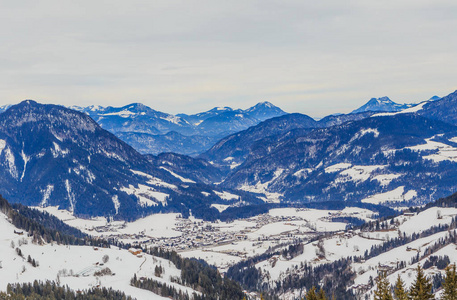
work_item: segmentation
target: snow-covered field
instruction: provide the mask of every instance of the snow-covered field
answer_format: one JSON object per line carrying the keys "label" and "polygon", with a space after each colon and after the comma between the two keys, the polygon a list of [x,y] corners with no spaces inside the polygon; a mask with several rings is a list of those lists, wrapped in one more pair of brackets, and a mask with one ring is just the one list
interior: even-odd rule
{"label": "snow-covered field", "polygon": [[[151,292],[130,286],[130,281],[135,273],[138,277],[148,277],[167,284],[190,294],[195,292],[191,289],[171,282],[170,277],[180,277],[180,271],[170,261],[144,254],[134,255],[128,251],[116,248],[99,248],[87,246],[66,246],[54,244],[37,245],[32,243],[31,238],[14,233],[23,231],[16,229],[7,219],[5,215],[0,212],[0,251],[1,255],[0,282],[0,290],[5,291],[8,283],[23,282],[32,282],[36,280],[54,280],[75,290],[87,289],[95,286],[110,287],[116,290],[123,290],[126,294],[139,299],[166,299]],[[108,267],[113,275],[95,276],[94,273]],[[155,266],[162,266],[165,270],[161,277],[154,277]],[[38,262],[38,266],[34,267],[26,261],[29,254],[32,259]],[[16,247],[21,250],[23,257],[19,256],[16,251]],[[106,254],[110,259],[103,264],[103,258]]]}

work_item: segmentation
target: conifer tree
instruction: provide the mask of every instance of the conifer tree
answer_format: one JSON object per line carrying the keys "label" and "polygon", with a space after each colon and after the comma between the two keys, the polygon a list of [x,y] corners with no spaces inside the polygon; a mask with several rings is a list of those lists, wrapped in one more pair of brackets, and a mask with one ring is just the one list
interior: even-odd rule
{"label": "conifer tree", "polygon": [[425,300],[434,299],[434,295],[432,293],[432,284],[429,279],[425,277],[423,270],[420,265],[419,263],[416,272],[416,280],[410,288],[409,297],[412,300]]}
{"label": "conifer tree", "polygon": [[393,298],[390,291],[390,286],[388,280],[387,280],[385,272],[381,273],[376,279],[376,289],[374,292],[374,299],[377,300],[393,300]]}
{"label": "conifer tree", "polygon": [[446,268],[446,273],[445,278],[443,284],[443,294],[441,299],[444,300],[450,300],[457,299],[457,282],[456,271],[456,267],[457,266],[453,265],[451,266],[453,267],[449,266]]}
{"label": "conifer tree", "polygon": [[324,290],[321,288],[320,288],[318,293],[317,295],[317,299],[320,300],[327,300],[327,297]]}
{"label": "conifer tree", "polygon": [[306,300],[318,300],[318,298],[316,294],[316,288],[314,286],[307,292],[306,296]]}
{"label": "conifer tree", "polygon": [[398,300],[408,300],[408,295],[404,285],[404,283],[401,278],[400,275],[398,275],[397,280],[395,284],[394,291],[395,299]]}

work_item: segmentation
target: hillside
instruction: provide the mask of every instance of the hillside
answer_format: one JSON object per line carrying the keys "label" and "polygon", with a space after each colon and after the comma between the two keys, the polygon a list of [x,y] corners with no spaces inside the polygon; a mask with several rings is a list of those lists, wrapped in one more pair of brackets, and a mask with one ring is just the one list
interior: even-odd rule
{"label": "hillside", "polygon": [[456,128],[448,124],[408,114],[373,117],[336,126],[308,131],[296,129],[275,138],[262,140],[252,148],[246,161],[225,179],[223,186],[269,194],[278,200],[296,202],[307,202],[337,200],[353,200],[373,203],[410,201],[418,203],[428,201],[431,195],[439,197],[447,195],[455,191],[454,183],[456,179],[454,153],[456,145],[453,140],[457,134]]}
{"label": "hillside", "polygon": [[[111,216],[118,219],[134,219],[152,212],[167,211],[181,212],[187,215],[191,208],[196,215],[205,214],[213,218],[211,211],[217,215],[217,210],[211,210],[210,205],[221,201],[230,205],[236,201],[223,199],[213,192],[219,188],[207,186],[179,176],[164,167],[153,164],[145,157],[101,127],[85,114],[56,105],[42,105],[32,101],[25,101],[20,104],[13,106],[0,115],[0,189],[0,193],[12,201],[35,206],[59,206],[79,216]],[[260,201],[243,192],[245,203]]]}
{"label": "hillside", "polygon": [[[324,236],[289,247],[289,251],[254,257],[247,261],[236,264],[228,270],[228,276],[241,281],[247,289],[262,286],[267,290],[273,291],[283,299],[296,299],[304,296],[307,290],[314,286],[324,288],[327,294],[335,294],[340,299],[373,299],[374,282],[380,271],[387,272],[387,278],[392,286],[399,275],[408,289],[414,280],[417,263],[424,267],[426,276],[433,282],[434,293],[439,294],[445,266],[451,263],[457,263],[456,240],[456,220],[457,208],[432,206],[417,213],[407,213],[391,219],[369,223],[361,227]],[[255,263],[255,268],[244,268]],[[252,281],[247,278],[257,278]]]}

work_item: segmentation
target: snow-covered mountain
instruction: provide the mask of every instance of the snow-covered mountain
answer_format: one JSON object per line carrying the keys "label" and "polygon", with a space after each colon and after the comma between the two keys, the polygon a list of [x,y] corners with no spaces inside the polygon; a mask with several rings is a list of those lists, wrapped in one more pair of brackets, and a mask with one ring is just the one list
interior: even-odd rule
{"label": "snow-covered mountain", "polygon": [[0,108],[0,113],[2,113],[8,109],[11,105],[7,105],[9,104],[5,105],[1,105]]}
{"label": "snow-covered mountain", "polygon": [[254,145],[265,138],[278,135],[297,128],[313,128],[318,127],[318,122],[308,116],[300,114],[289,114],[269,119],[247,129],[233,134],[226,137],[217,142],[213,147],[201,155],[199,156],[205,159],[217,166],[224,168],[234,169],[245,161],[251,150]]}
{"label": "snow-covered mountain", "polygon": [[77,215],[90,216],[113,216],[124,219],[133,219],[153,211],[173,210],[187,214],[191,208],[196,216],[202,213],[211,214],[211,204],[218,201],[235,202],[222,200],[214,191],[214,187],[200,185],[150,161],[131,147],[101,127],[86,114],[55,105],[42,105],[32,101],[25,101],[10,108],[0,115],[0,193],[11,201],[36,206],[58,206],[67,209]]}
{"label": "snow-covered mountain", "polygon": [[457,91],[456,91],[446,96],[432,101],[427,101],[420,104],[415,113],[431,119],[440,120],[457,126]]}
{"label": "snow-covered mountain", "polygon": [[196,155],[208,149],[218,140],[229,134],[240,131],[257,124],[266,119],[286,114],[282,110],[268,102],[263,102],[245,110],[239,109],[235,110],[229,107],[217,107],[205,112],[192,115],[181,114],[173,115],[154,110],[142,104],[135,103],[121,107],[103,107],[94,105],[86,107],[74,106],[70,108],[84,112],[89,115],[105,129],[113,133],[142,153],[149,154],[157,154],[163,152],[174,152],[182,154]]}
{"label": "snow-covered mountain", "polygon": [[259,121],[263,121],[268,119],[286,114],[284,111],[269,102],[265,101],[266,102],[261,102],[252,107],[245,110],[239,109],[235,110],[229,107],[216,107],[208,111],[191,115],[183,114],[176,115],[185,119],[191,123],[197,126],[201,124],[205,120],[219,116],[228,113],[242,114],[245,117],[256,119]]}
{"label": "snow-covered mountain", "polygon": [[392,100],[385,96],[385,97],[376,98],[372,98],[365,104],[359,108],[351,112],[354,113],[358,113],[371,111],[374,112],[395,112],[403,110],[411,107],[415,105],[413,104],[399,104],[392,101]]}
{"label": "snow-covered mountain", "polygon": [[308,202],[338,200],[344,201],[351,200],[373,203],[412,201],[421,202],[429,201],[430,197],[445,196],[455,191],[457,159],[457,128],[452,125],[410,114],[397,114],[399,115],[373,117],[336,126],[311,130],[295,129],[279,136],[264,139],[251,149],[246,161],[229,175],[222,184],[227,187],[268,193],[283,201],[298,202]]}

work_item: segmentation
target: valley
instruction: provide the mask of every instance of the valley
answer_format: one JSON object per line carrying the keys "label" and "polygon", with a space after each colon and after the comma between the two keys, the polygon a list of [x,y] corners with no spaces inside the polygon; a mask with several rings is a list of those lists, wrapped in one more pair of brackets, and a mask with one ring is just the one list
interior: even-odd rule
{"label": "valley", "polygon": [[[457,98],[457,92],[441,98],[435,98],[416,105],[398,105],[387,99],[370,100],[366,106],[348,115],[329,116],[318,121],[302,114],[287,114],[266,101],[247,110],[217,109],[193,116],[171,116],[138,104],[117,108],[88,107],[76,110],[54,105],[43,105],[30,100],[8,107],[0,116],[0,190],[9,201],[27,206],[2,209],[2,225],[5,229],[2,246],[5,255],[0,268],[1,290],[5,291],[8,283],[52,280],[78,291],[100,288],[118,290],[136,299],[212,299],[213,295],[230,294],[235,298],[296,300],[305,297],[312,286],[317,286],[340,299],[372,299],[376,288],[375,280],[381,272],[392,285],[400,275],[407,289],[412,285],[416,267],[423,264],[425,273],[433,282],[433,290],[440,294],[445,265],[456,263],[456,180],[457,127],[448,114],[440,114],[437,107],[452,106]],[[214,145],[191,156],[181,153],[142,154],[121,139],[124,133],[147,129],[167,134],[171,130],[181,130],[179,134],[191,134],[203,130],[206,120],[233,122],[229,117],[232,113],[254,117],[258,121],[239,124],[226,132],[213,133]],[[207,278],[216,276],[219,283],[207,284]],[[155,122],[156,131],[147,122]]]}

